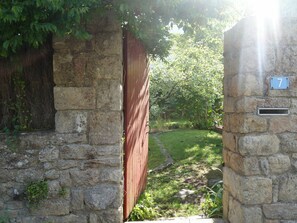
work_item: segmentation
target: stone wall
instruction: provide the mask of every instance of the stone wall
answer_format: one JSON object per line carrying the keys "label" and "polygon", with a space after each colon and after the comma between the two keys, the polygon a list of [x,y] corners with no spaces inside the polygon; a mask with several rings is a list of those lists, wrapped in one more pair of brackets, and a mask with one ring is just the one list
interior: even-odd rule
{"label": "stone wall", "polygon": [[[6,135],[1,135],[0,152],[0,218],[8,215],[12,222],[31,223],[51,222],[56,223],[98,223],[117,223],[122,222],[123,173],[122,156],[122,133],[123,129],[122,110],[122,100],[123,96],[122,85],[123,68],[122,61],[122,33],[121,26],[110,16],[99,18],[95,18],[87,24],[87,29],[92,33],[93,39],[86,41],[79,41],[72,39],[54,39],[53,43],[54,51],[54,100],[56,112],[55,121],[55,131],[51,132],[23,133],[17,138],[17,142],[9,141]],[[43,179],[47,181],[49,188],[48,198],[41,202],[39,206],[35,208],[29,207],[24,190],[30,182]]]}
{"label": "stone wall", "polygon": [[[225,62],[224,93],[225,97],[224,104],[224,130],[223,135],[225,168],[224,169],[224,217],[227,222],[236,223],[289,223],[297,221],[297,195],[296,191],[297,185],[297,130],[296,126],[297,116],[297,50],[296,46],[297,40],[297,19],[283,18],[277,26],[270,21],[262,21],[262,25],[254,18],[248,18],[243,20],[225,34],[225,48],[224,52]],[[270,85],[271,76],[288,76],[290,83],[289,89],[281,90],[271,90]],[[274,108],[289,108],[289,115],[270,115],[258,116],[257,108]],[[277,27],[277,31],[272,27]]]}

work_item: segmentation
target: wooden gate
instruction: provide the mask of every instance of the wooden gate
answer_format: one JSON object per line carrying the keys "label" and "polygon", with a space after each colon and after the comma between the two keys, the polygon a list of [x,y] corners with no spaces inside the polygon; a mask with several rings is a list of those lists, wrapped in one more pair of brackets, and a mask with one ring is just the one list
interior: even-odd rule
{"label": "wooden gate", "polygon": [[148,61],[147,55],[142,44],[129,33],[127,32],[125,36],[124,47],[125,75],[124,73],[125,81],[124,89],[125,93],[124,103],[125,123],[125,142],[124,169],[125,173],[124,184],[124,219],[127,219],[137,200],[142,191],[145,189],[147,176],[148,146],[148,136],[149,128],[148,130],[149,110],[149,92]]}

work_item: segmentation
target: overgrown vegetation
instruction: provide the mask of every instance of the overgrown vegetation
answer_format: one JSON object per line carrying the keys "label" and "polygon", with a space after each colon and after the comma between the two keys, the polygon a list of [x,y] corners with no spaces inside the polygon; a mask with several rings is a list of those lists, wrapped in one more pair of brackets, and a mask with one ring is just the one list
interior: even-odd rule
{"label": "overgrown vegetation", "polygon": [[25,82],[22,75],[22,71],[18,70],[12,74],[12,85],[13,87],[12,92],[14,92],[14,97],[9,99],[9,101],[4,102],[8,110],[8,114],[4,122],[5,127],[2,131],[5,133],[6,139],[6,144],[8,148],[14,152],[17,150],[19,143],[19,135],[21,131],[26,131],[30,129],[31,120],[31,116],[30,112],[26,103],[26,87]]}
{"label": "overgrown vegetation", "polygon": [[[207,130],[202,130],[181,129],[162,133],[158,133],[158,137],[174,159],[175,163],[173,165],[162,171],[148,174],[148,184],[145,193],[150,195],[152,202],[156,208],[156,214],[153,218],[164,217],[177,217],[208,214],[212,212],[214,205],[200,206],[202,201],[210,201],[213,194],[208,194],[206,174],[212,166],[219,166],[222,162],[222,148],[221,135]],[[156,162],[157,159],[153,156],[160,156],[160,154],[153,150],[159,150],[158,145],[154,142],[154,138],[150,136],[149,166],[151,170],[151,163],[154,163],[154,167],[162,164],[163,160]],[[211,190],[218,192],[215,187]],[[218,212],[215,212],[216,216],[220,216]],[[219,204],[217,200],[213,203]],[[187,194],[182,195],[183,191]]]}
{"label": "overgrown vegetation", "polygon": [[220,123],[222,119],[222,81],[223,77],[222,46],[223,44],[222,37],[217,37],[219,31],[222,33],[223,26],[222,22],[211,21],[208,29],[204,29],[204,33],[201,33],[200,39],[196,36],[183,35],[177,34],[173,39],[173,46],[169,52],[169,57],[164,60],[157,59],[152,61],[151,70],[151,87],[150,85],[151,98],[150,102],[151,108],[151,119],[156,120],[162,118],[166,120],[171,119],[181,119],[189,120],[192,126],[199,129],[206,129]]}
{"label": "overgrown vegetation", "polygon": [[178,26],[190,31],[195,27],[202,26],[209,17],[222,17],[221,12],[223,8],[225,0],[221,1],[198,0],[126,0],[73,0],[57,1],[39,0],[35,1],[27,0],[3,0],[0,4],[0,56],[5,57],[13,54],[19,50],[28,47],[32,47],[37,48],[41,46],[49,35],[72,36],[83,39],[92,38],[86,31],[85,25],[90,15],[102,15],[111,11],[116,14],[123,26],[133,32],[138,38],[142,40],[150,54],[164,57],[168,52],[170,45],[169,37],[170,24],[177,24]]}
{"label": "overgrown vegetation", "polygon": [[155,203],[150,193],[144,192],[140,197],[138,202],[131,213],[129,217],[130,222],[131,221],[138,220],[152,220],[159,216],[158,213],[158,208]]}
{"label": "overgrown vegetation", "polygon": [[207,187],[205,189],[204,197],[200,207],[204,215],[211,218],[222,218],[223,216],[223,201],[222,203],[223,195],[223,181],[219,181],[219,182],[212,186],[211,188]]}
{"label": "overgrown vegetation", "polygon": [[30,207],[35,208],[40,204],[40,202],[48,197],[48,185],[47,181],[43,180],[39,180],[41,181],[34,181],[28,184],[25,190],[25,196],[28,202]]}

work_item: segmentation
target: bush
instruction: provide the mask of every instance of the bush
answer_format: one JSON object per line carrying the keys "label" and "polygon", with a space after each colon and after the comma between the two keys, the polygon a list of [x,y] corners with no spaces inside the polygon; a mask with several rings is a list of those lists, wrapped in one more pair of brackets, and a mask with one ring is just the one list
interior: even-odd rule
{"label": "bush", "polygon": [[210,188],[209,187],[205,187],[206,191],[204,195],[204,200],[201,204],[200,207],[205,216],[211,218],[221,218],[223,215],[223,206],[222,202],[223,190],[223,181],[220,181],[214,185]]}
{"label": "bush", "polygon": [[150,193],[144,192],[140,197],[138,202],[133,209],[129,217],[129,221],[134,221],[151,220],[155,219],[159,216],[158,214],[156,205]]}

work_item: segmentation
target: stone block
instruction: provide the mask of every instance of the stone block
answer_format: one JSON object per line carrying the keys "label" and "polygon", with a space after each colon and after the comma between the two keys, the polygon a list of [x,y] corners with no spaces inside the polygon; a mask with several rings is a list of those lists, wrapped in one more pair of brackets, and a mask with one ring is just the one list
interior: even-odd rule
{"label": "stone block", "polygon": [[238,143],[238,151],[243,155],[271,155],[276,153],[279,151],[279,147],[280,141],[276,135],[256,135],[258,136],[250,135],[245,135],[247,136],[240,137]]}
{"label": "stone block", "polygon": [[55,116],[55,121],[56,131],[59,133],[82,133],[86,132],[87,128],[87,126],[88,112],[80,111],[58,111]]}
{"label": "stone block", "polygon": [[238,51],[233,49],[226,49],[224,53],[224,77],[231,77],[238,73]]}
{"label": "stone block", "polygon": [[[105,185],[103,184],[98,186],[91,189],[86,190],[84,193],[84,201],[87,207],[91,210],[102,210],[107,209],[107,208],[112,206],[117,200],[117,196],[122,196],[123,195],[119,194],[119,190],[117,186],[109,185]],[[119,204],[115,206],[119,206],[122,204]]]}
{"label": "stone block", "polygon": [[57,148],[53,146],[51,147],[45,148],[40,151],[39,154],[39,161],[41,162],[45,162],[57,160],[59,157],[59,152],[58,148]]}
{"label": "stone block", "polygon": [[116,156],[118,157],[102,157],[95,159],[84,161],[83,166],[82,168],[84,169],[95,168],[99,168],[103,166],[117,167],[121,165],[122,163],[122,157],[120,156]]}
{"label": "stone block", "polygon": [[230,196],[229,205],[229,212],[228,214],[230,223],[263,223],[263,216],[261,208],[256,206],[254,207],[246,207],[241,204],[237,201],[231,197]]}
{"label": "stone block", "polygon": [[295,168],[296,171],[297,169],[297,153],[293,153],[295,154],[292,154],[292,159],[291,163],[294,168]]}
{"label": "stone block", "polygon": [[103,32],[93,35],[93,37],[91,41],[92,47],[97,54],[101,56],[120,55],[122,55],[123,43],[122,33],[120,32],[110,32],[106,33]]}
{"label": "stone block", "polygon": [[223,117],[223,130],[227,132],[230,132],[231,130],[230,121],[230,117],[233,115],[226,113],[225,113]]}
{"label": "stone block", "polygon": [[259,74],[257,75],[249,73],[248,74],[244,73],[245,74],[240,73],[240,74],[234,76],[231,80],[230,85],[230,89],[228,89],[227,95],[232,97],[247,96],[264,96],[263,82],[263,78]]}
{"label": "stone block", "polygon": [[229,193],[225,188],[223,191],[222,205],[223,203],[223,219],[226,219],[224,220],[228,219],[229,205]]}
{"label": "stone block", "polygon": [[104,110],[120,111],[122,110],[123,102],[123,87],[120,81],[118,80],[99,80],[96,88],[97,90],[97,109]]}
{"label": "stone block", "polygon": [[59,160],[57,164],[58,169],[63,170],[65,170],[77,167],[79,166],[79,162],[75,160]]}
{"label": "stone block", "polygon": [[295,115],[297,115],[297,99],[291,98],[291,103],[290,114]]}
{"label": "stone block", "polygon": [[103,79],[109,79],[120,80],[121,82],[123,75],[123,69],[122,58],[119,56],[110,56],[102,58],[95,54],[96,55],[91,55],[88,59],[86,66],[86,75],[89,76],[93,77],[95,81],[94,84],[96,85]]}
{"label": "stone block", "polygon": [[249,205],[256,204],[271,203],[272,199],[272,180],[268,178],[255,176],[243,177],[227,167],[224,167],[224,185],[232,196],[237,199],[243,204]]}
{"label": "stone block", "polygon": [[55,170],[48,170],[50,171],[46,171],[45,174],[45,178],[49,180],[51,180],[58,179],[60,176],[60,172]]}
{"label": "stone block", "polygon": [[260,165],[261,171],[262,171],[264,175],[268,176],[270,174],[270,170],[268,160],[265,158],[261,158],[259,159],[260,161]]}
{"label": "stone block", "polygon": [[292,128],[292,124],[291,120],[289,116],[284,116],[286,117],[274,117],[269,120],[270,125],[269,126],[269,131],[273,133],[280,133],[290,131]]}
{"label": "stone block", "polygon": [[98,219],[100,223],[116,223],[123,222],[123,213],[122,208],[119,208],[115,209],[108,209],[110,210],[100,212],[99,216],[98,214]]}
{"label": "stone block", "polygon": [[228,96],[224,97],[224,112],[232,113],[235,112],[236,100],[236,99],[232,97],[226,97]]}
{"label": "stone block", "polygon": [[286,155],[278,154],[276,154],[276,155],[268,157],[268,161],[271,173],[276,174],[280,174],[285,172],[289,170],[291,165],[290,161],[290,157]]}
{"label": "stone block", "polygon": [[[257,72],[262,65],[261,62],[264,62],[259,54],[259,50],[257,46],[251,46],[253,47],[243,48],[242,48],[239,54],[238,62],[239,66],[238,69],[238,73],[242,73]],[[242,83],[240,84],[244,84],[246,83]]]}
{"label": "stone block", "polygon": [[242,112],[246,113],[251,112],[255,113],[257,111],[257,107],[264,102],[264,99],[262,99],[251,97],[244,97],[240,99],[239,99],[235,105],[236,107],[236,112],[242,113],[240,112]]}
{"label": "stone block", "polygon": [[59,180],[61,187],[70,187],[72,186],[72,182],[70,176],[69,171],[65,170],[67,171],[59,171],[61,172]]}
{"label": "stone block", "polygon": [[79,109],[86,110],[91,109],[95,109],[96,105],[96,98],[95,89],[90,87],[83,87],[79,88],[73,87],[56,87],[54,88],[55,108],[58,110],[69,110],[73,109],[74,110]]}
{"label": "stone block", "polygon": [[49,222],[60,223],[67,223],[65,222],[74,223],[88,223],[88,221],[87,216],[81,215],[77,215],[71,214],[66,216],[60,217],[49,217]]}
{"label": "stone block", "polygon": [[91,215],[90,213],[89,220],[90,218],[89,223],[97,223],[98,221],[98,216],[96,214],[92,213]]}
{"label": "stone block", "polygon": [[83,144],[68,144],[70,145],[63,146],[60,151],[60,155],[62,159],[77,160],[87,160],[92,159],[103,158],[107,156],[118,156],[120,157],[122,153],[122,147],[120,144],[114,145],[94,146]]}
{"label": "stone block", "polygon": [[297,219],[297,204],[291,203],[276,203],[272,204],[264,204],[263,207],[263,211],[266,218],[276,220],[288,220]]}
{"label": "stone block", "polygon": [[90,115],[90,127],[89,138],[90,144],[95,145],[113,144],[120,143],[122,139],[123,124],[122,121],[122,113],[120,112],[92,112]]}
{"label": "stone block", "polygon": [[280,55],[277,59],[277,68],[279,68],[282,72],[289,73],[296,73],[297,65],[292,61],[296,61],[297,57],[296,51],[297,53],[297,47],[292,45],[287,45],[279,50]]}
{"label": "stone block", "polygon": [[224,130],[222,135],[223,139],[223,143],[224,147],[230,150],[235,152],[237,149],[237,139],[236,135],[235,135],[231,133],[229,133],[225,131]]}
{"label": "stone block", "polygon": [[31,209],[32,214],[36,216],[57,216],[68,215],[70,212],[70,206],[69,201],[68,201],[64,199],[49,199],[51,200],[46,200],[42,201],[39,207],[35,209]]}
{"label": "stone block", "polygon": [[60,55],[66,52],[71,52],[71,54],[74,54],[84,52],[86,49],[86,41],[80,40],[74,37],[60,37],[54,36],[53,39],[53,47],[57,55]]}
{"label": "stone block", "polygon": [[87,75],[86,69],[89,56],[89,55],[85,53],[71,54],[68,52],[66,53],[58,53],[54,54],[54,81],[57,86],[62,87],[91,87],[93,84],[93,80],[94,82],[93,76]]}
{"label": "stone block", "polygon": [[59,192],[61,189],[61,185],[60,187],[59,181],[55,180],[50,180],[52,181],[48,181],[48,190],[49,198],[54,198],[59,196]]}
{"label": "stone block", "polygon": [[232,152],[230,151],[224,150],[224,154],[223,152],[224,157],[224,161],[225,165],[231,168],[236,172],[243,175],[248,176],[254,175],[258,175],[261,173],[258,158],[256,157],[244,157],[237,153]]}
{"label": "stone block", "polygon": [[93,186],[103,182],[111,182],[118,183],[122,181],[123,175],[122,170],[119,168],[105,167],[106,168],[97,169],[77,170],[71,170],[70,172],[70,176],[72,180],[72,183],[77,186]]}
{"label": "stone block", "polygon": [[297,175],[288,174],[288,176],[280,181],[279,192],[279,199],[280,201],[289,202],[296,202],[297,200],[297,195],[296,191],[297,185]]}
{"label": "stone block", "polygon": [[53,59],[53,73],[54,83],[59,86],[68,86],[69,82],[71,85],[72,81],[71,79],[74,77],[74,71],[72,62],[73,58],[73,55],[68,51],[70,50],[65,50],[65,52],[55,53],[54,52]]}
{"label": "stone block", "polygon": [[84,208],[84,191],[81,189],[72,189],[71,192],[71,199],[70,203],[71,207],[70,205],[72,211],[75,210],[83,210]]}
{"label": "stone block", "polygon": [[265,118],[254,115],[247,114],[231,114],[233,115],[229,115],[229,127],[231,131],[231,132],[238,133],[243,133],[262,132],[266,132],[268,129],[268,123],[266,119]]}
{"label": "stone block", "polygon": [[280,141],[280,146],[282,151],[284,152],[288,152],[297,153],[297,135],[292,133],[284,133],[279,135]]}
{"label": "stone block", "polygon": [[280,223],[280,221],[278,220],[270,220],[266,219],[265,218],[264,223]]}

